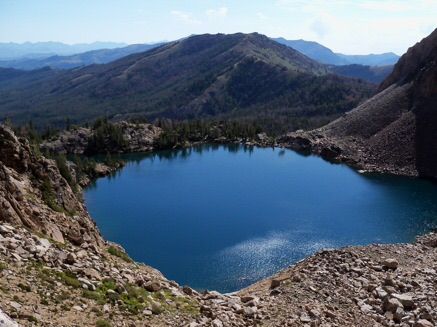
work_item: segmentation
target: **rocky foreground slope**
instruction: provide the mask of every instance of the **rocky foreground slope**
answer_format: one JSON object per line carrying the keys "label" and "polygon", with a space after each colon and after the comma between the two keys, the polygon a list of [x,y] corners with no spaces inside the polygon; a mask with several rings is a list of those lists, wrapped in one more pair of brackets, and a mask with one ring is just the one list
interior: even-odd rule
{"label": "rocky foreground slope", "polygon": [[437,71],[437,28],[433,33],[411,48],[403,55],[395,66],[393,71],[379,86],[376,95],[342,117],[322,128],[308,133],[291,133],[281,139],[282,144],[300,150],[308,150],[318,153],[327,158],[350,163],[371,171],[380,171],[408,175],[418,175],[426,177],[437,177]]}
{"label": "rocky foreground slope", "polygon": [[0,126],[0,326],[68,326],[320,326],[434,326],[437,322],[437,234],[433,233],[423,236],[414,244],[374,245],[320,251],[271,277],[238,292],[226,294],[210,291],[200,292],[168,280],[156,269],[132,261],[120,246],[102,239],[96,226],[68,184],[61,176],[55,162],[36,154],[25,139],[17,138],[7,127]]}

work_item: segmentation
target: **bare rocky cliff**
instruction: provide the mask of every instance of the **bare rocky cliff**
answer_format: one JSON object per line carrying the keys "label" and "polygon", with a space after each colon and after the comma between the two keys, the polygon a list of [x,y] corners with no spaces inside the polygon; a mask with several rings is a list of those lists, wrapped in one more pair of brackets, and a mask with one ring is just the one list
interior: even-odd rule
{"label": "bare rocky cliff", "polygon": [[407,175],[415,175],[437,178],[437,128],[437,53],[437,29],[432,34],[408,50],[395,66],[393,72],[379,85],[376,95],[342,117],[322,128],[308,133],[291,133],[279,140],[282,144],[296,149],[313,151],[327,158],[350,163],[369,171],[379,171]]}
{"label": "bare rocky cliff", "polygon": [[23,226],[46,235],[56,241],[61,243],[70,242],[77,245],[101,246],[103,241],[95,224],[67,182],[61,175],[54,161],[35,154],[32,150],[27,139],[17,138],[9,128],[0,125],[0,220],[15,226]]}

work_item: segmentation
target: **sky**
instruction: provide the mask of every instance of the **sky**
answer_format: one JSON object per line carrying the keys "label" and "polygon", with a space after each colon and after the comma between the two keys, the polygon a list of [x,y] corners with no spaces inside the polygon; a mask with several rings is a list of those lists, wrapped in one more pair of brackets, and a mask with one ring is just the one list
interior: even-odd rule
{"label": "sky", "polygon": [[437,0],[152,0],[0,0],[0,42],[22,42],[57,41],[70,44],[103,41],[122,42],[130,44],[176,40],[193,34],[246,33],[257,32],[272,37],[283,37],[289,40],[303,39],[317,42],[337,52],[348,54],[363,54],[391,52],[401,55],[410,47],[431,33],[437,26]]}

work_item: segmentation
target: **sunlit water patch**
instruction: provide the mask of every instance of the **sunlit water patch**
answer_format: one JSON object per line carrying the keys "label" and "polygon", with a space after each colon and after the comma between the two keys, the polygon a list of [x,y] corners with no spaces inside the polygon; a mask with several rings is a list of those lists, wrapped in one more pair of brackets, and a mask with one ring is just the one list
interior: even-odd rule
{"label": "sunlit water patch", "polygon": [[86,204],[105,238],[120,243],[135,260],[144,262],[160,270],[169,278],[199,289],[216,289],[223,292],[233,291],[263,278],[321,249],[359,244],[405,242],[414,240],[415,236],[437,226],[437,186],[431,182],[412,178],[376,175],[360,175],[345,165],[331,164],[317,157],[300,155],[292,151],[267,148],[253,148],[234,145],[230,146],[200,146],[182,150],[125,156],[127,166],[110,177],[100,179],[84,190]]}
{"label": "sunlit water patch", "polygon": [[249,283],[253,283],[276,272],[278,265],[285,268],[290,262],[290,258],[293,258],[293,262],[305,257],[322,248],[329,248],[336,247],[336,244],[327,240],[305,240],[297,233],[271,232],[266,238],[256,238],[244,241],[221,251],[213,257],[212,262],[211,269],[214,273],[204,286],[198,288],[204,288],[209,284],[213,283],[220,286],[220,289],[239,289],[245,286]]}

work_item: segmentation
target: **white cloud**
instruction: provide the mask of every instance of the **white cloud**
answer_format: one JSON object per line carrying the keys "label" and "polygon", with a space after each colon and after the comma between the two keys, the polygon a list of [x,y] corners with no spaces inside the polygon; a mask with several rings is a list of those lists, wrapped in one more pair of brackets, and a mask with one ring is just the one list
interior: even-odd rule
{"label": "white cloud", "polygon": [[309,2],[310,1],[298,0],[278,0],[276,1],[277,5],[281,6],[285,6],[301,5]]}
{"label": "white cloud", "polygon": [[341,6],[350,5],[350,3],[346,0],[328,0],[330,1],[324,0],[276,0],[276,5],[281,8],[286,9],[290,11],[295,12],[299,11],[308,13],[309,12],[319,11],[323,9],[328,11],[333,10]]}
{"label": "white cloud", "polygon": [[269,18],[263,14],[264,13],[259,12],[255,15],[262,20],[266,20]]}
{"label": "white cloud", "polygon": [[319,38],[323,39],[328,33],[329,35],[330,27],[330,26],[328,22],[322,17],[318,17],[312,21],[309,26],[312,31],[317,34]]}
{"label": "white cloud", "polygon": [[222,7],[216,10],[214,9],[210,9],[206,11],[207,16],[211,19],[218,19],[226,17],[229,11],[227,7]]}
{"label": "white cloud", "polygon": [[298,0],[277,0],[276,3],[276,5],[280,7],[280,8],[287,9],[287,10],[295,12],[299,10],[305,3],[304,1]]}
{"label": "white cloud", "polygon": [[416,8],[415,7],[415,6],[410,5],[402,1],[365,1],[361,3],[360,2],[359,6],[366,9],[377,10],[398,11],[408,11]]}
{"label": "white cloud", "polygon": [[193,13],[179,11],[173,10],[171,13],[171,14],[188,23],[193,24],[201,24],[201,21],[197,20]]}
{"label": "white cloud", "polygon": [[427,18],[423,19],[420,25],[420,32],[426,35],[431,34],[437,26],[436,22],[431,19],[433,18]]}

